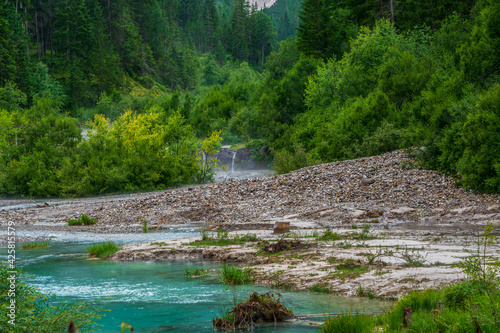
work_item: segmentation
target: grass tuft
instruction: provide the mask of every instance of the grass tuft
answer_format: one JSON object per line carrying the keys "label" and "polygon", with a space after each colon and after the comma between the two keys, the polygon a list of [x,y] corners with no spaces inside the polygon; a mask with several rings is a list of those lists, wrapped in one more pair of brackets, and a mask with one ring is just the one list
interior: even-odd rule
{"label": "grass tuft", "polygon": [[78,225],[91,225],[96,224],[97,220],[91,218],[85,214],[81,214],[80,218],[75,220],[72,219],[68,220],[68,224],[69,226]]}
{"label": "grass tuft", "polygon": [[237,266],[224,263],[218,273],[220,281],[225,284],[232,284],[236,285],[248,283],[253,282],[254,278],[251,274],[251,269],[247,268],[241,268]]}
{"label": "grass tuft", "polygon": [[309,291],[319,293],[331,293],[331,288],[323,284],[317,283],[315,284],[313,284],[309,289]]}
{"label": "grass tuft", "polygon": [[112,241],[107,241],[109,242],[95,243],[87,249],[89,256],[94,257],[101,258],[106,258],[110,256],[120,250],[120,248],[117,244]]}
{"label": "grass tuft", "polygon": [[208,269],[205,269],[196,267],[194,268],[188,268],[184,271],[184,275],[187,277],[199,277],[209,275],[209,273]]}
{"label": "grass tuft", "polygon": [[336,232],[332,232],[330,228],[327,228],[323,233],[322,235],[317,237],[316,239],[319,241],[338,240],[340,239],[340,237]]}
{"label": "grass tuft", "polygon": [[148,227],[148,223],[145,219],[143,222],[142,231],[144,233],[148,233],[150,232]]}
{"label": "grass tuft", "polygon": [[362,315],[344,314],[346,315],[341,315],[334,318],[329,318],[322,327],[320,332],[325,333],[335,332],[350,333],[369,333],[373,332],[375,326],[375,322],[373,317]]}
{"label": "grass tuft", "polygon": [[43,248],[47,248],[51,245],[49,245],[49,241],[33,241],[31,242],[27,242],[22,244],[22,248],[25,249],[32,249]]}

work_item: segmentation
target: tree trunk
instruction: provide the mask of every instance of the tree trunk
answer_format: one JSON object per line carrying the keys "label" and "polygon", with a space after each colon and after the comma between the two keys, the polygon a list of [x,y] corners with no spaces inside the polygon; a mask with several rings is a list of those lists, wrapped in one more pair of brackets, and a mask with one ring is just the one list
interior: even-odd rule
{"label": "tree trunk", "polygon": [[51,6],[52,2],[53,1],[49,0],[49,28],[50,34],[49,32],[50,42],[51,60],[52,62],[53,60],[54,53],[53,44],[53,35],[52,16],[52,8]]}
{"label": "tree trunk", "polygon": [[393,26],[394,26],[395,21],[394,16],[394,0],[390,0],[390,16],[391,14],[390,19]]}

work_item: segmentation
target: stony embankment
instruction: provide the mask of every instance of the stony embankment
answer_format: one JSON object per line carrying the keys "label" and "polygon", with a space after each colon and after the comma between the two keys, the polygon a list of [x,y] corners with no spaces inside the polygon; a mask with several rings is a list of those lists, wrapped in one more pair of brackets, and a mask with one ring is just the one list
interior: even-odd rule
{"label": "stony embankment", "polygon": [[455,186],[453,178],[414,166],[414,162],[401,150],[378,156],[313,166],[282,175],[266,178],[237,181],[229,181],[217,184],[183,188],[133,197],[105,197],[101,199],[64,201],[17,210],[0,211],[0,226],[5,226],[8,221],[15,221],[18,226],[62,227],[68,219],[73,219],[84,213],[98,220],[97,228],[102,232],[140,230],[143,220],[156,229],[176,224],[199,223],[206,225],[221,225],[233,229],[253,229],[270,226],[277,221],[290,221],[293,227],[343,226],[367,220],[377,220],[380,226],[390,228],[400,225],[405,228],[456,228],[468,229],[483,225],[489,220],[497,225],[500,221],[500,195],[477,194]]}
{"label": "stony embankment", "polygon": [[[353,295],[381,297],[398,297],[411,290],[438,287],[464,279],[459,268],[453,267],[466,255],[465,249],[474,250],[474,238],[469,236],[431,234],[419,231],[411,233],[399,231],[383,232],[379,230],[364,233],[356,229],[336,229],[336,239],[325,240],[321,238],[325,231],[296,231],[287,239],[266,230],[250,231],[261,240],[238,245],[220,246],[203,246],[195,242],[201,237],[185,239],[158,241],[126,246],[109,259],[120,261],[154,261],[177,260],[212,261],[238,264],[252,268],[255,282],[277,287],[328,292],[340,295]],[[262,250],[267,244],[275,244],[280,241],[301,245],[293,247],[285,245],[284,249],[276,253],[267,253]],[[500,248],[494,245],[487,253],[493,254]],[[236,233],[243,235],[249,232],[230,232],[229,238],[234,237]]]}

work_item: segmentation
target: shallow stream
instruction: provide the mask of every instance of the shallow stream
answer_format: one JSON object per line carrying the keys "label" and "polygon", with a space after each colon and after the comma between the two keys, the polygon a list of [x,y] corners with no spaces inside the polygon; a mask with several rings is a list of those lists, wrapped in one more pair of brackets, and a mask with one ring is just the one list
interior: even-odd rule
{"label": "shallow stream", "polygon": [[[361,312],[382,310],[390,305],[386,302],[303,292],[278,290],[258,285],[231,287],[220,284],[216,277],[188,278],[184,277],[184,269],[191,267],[218,268],[217,264],[198,262],[118,262],[95,260],[89,260],[85,252],[90,242],[111,239],[123,244],[147,240],[186,237],[197,235],[194,228],[185,228],[169,232],[142,234],[94,235],[90,234],[68,234],[54,232],[56,237],[47,249],[24,250],[17,248],[17,265],[23,267],[32,277],[25,282],[37,287],[44,293],[51,293],[58,296],[58,300],[83,301],[98,301],[98,306],[111,310],[104,315],[98,322],[103,332],[119,332],[121,322],[126,322],[134,327],[136,332],[212,332],[212,319],[224,309],[233,305],[235,300],[242,301],[254,291],[261,293],[272,291],[280,294],[281,301],[288,307],[292,308],[296,314],[320,314],[347,311]],[[294,322],[260,326],[252,332],[318,332],[318,326],[310,326],[305,320],[298,320]],[[6,260],[6,248],[0,251],[2,261]],[[312,320],[323,321],[324,317],[319,317]]]}

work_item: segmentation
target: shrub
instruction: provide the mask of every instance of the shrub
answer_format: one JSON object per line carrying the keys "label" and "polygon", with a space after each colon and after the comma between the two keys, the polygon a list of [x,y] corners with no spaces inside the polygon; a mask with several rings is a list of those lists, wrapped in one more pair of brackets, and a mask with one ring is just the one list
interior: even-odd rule
{"label": "shrub", "polygon": [[321,163],[321,161],[315,159],[308,153],[305,150],[300,144],[295,149],[295,153],[291,153],[286,150],[282,150],[274,153],[274,159],[273,163],[274,169],[277,174],[283,174],[302,168],[309,166],[315,165]]}
{"label": "shrub", "polygon": [[96,224],[97,220],[91,218],[85,214],[81,214],[80,218],[75,220],[72,219],[68,220],[68,224],[69,226],[76,225],[91,225]]}
{"label": "shrub", "polygon": [[112,241],[108,241],[108,242],[99,243],[95,243],[86,250],[91,257],[106,258],[110,256],[120,250],[120,248],[117,244]]}

